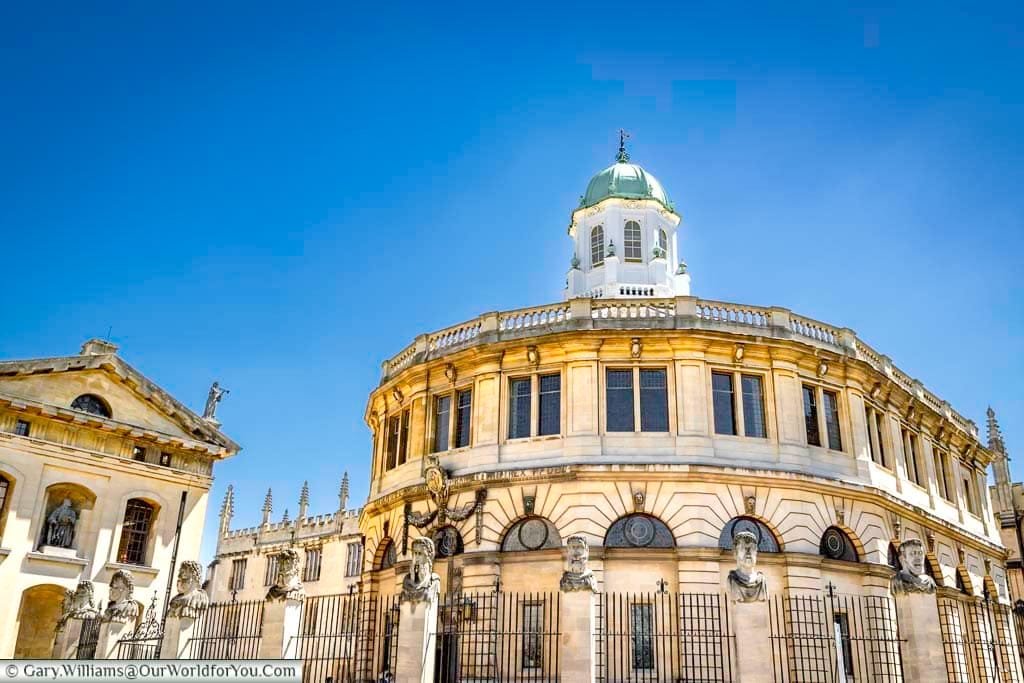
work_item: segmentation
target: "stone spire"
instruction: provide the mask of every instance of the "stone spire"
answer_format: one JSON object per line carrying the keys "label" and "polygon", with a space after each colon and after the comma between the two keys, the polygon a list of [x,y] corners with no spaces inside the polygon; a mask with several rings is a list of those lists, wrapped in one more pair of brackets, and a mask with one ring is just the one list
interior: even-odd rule
{"label": "stone spire", "polygon": [[273,510],[272,488],[268,488],[262,509],[262,523],[264,526],[270,524],[270,516]]}
{"label": "stone spire", "polygon": [[999,424],[996,418],[994,410],[989,406],[987,410],[987,429],[988,449],[996,453],[1000,453],[1005,455],[1005,445]]}
{"label": "stone spire", "polygon": [[1011,477],[1009,467],[1009,459],[995,412],[992,408],[988,407],[986,414],[987,418],[987,447],[993,453],[992,470],[995,484],[991,487],[993,511],[1003,527],[1014,527],[1016,514],[1013,505],[1013,498]]}
{"label": "stone spire", "polygon": [[297,519],[304,519],[307,515],[309,500],[309,493],[308,480],[303,482],[303,484],[300,494],[298,505],[298,510]]}
{"label": "stone spire", "polygon": [[283,515],[282,520],[282,524],[286,524],[290,522],[289,513],[288,509],[286,508]]}
{"label": "stone spire", "polygon": [[347,505],[349,496],[349,490],[350,486],[349,481],[349,476],[347,471],[345,471],[342,478],[338,494],[339,498],[339,510],[343,512],[347,509]]}
{"label": "stone spire", "polygon": [[223,535],[229,530],[234,511],[234,498],[233,485],[228,484],[220,511],[220,534]]}

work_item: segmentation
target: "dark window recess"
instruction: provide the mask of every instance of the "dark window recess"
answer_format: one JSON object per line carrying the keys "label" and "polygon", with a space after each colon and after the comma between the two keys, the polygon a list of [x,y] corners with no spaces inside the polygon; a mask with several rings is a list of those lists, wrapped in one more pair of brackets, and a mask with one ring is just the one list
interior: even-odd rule
{"label": "dark window recess", "polygon": [[132,456],[133,460],[141,462],[146,462],[146,451],[145,447],[141,446],[134,446]]}
{"label": "dark window recess", "polygon": [[106,403],[97,396],[90,394],[84,394],[79,396],[72,402],[70,408],[97,415],[107,418],[111,418],[111,413]]}
{"label": "dark window recess", "polygon": [[539,376],[539,418],[538,435],[556,435],[560,433],[560,413],[561,409],[560,396],[560,374],[555,374]]}
{"label": "dark window recess", "polygon": [[654,638],[653,629],[653,610],[651,604],[632,604],[630,609],[631,615],[632,661],[632,669],[637,670],[652,670],[654,666],[653,642]]}
{"label": "dark window recess", "polygon": [[132,499],[127,502],[118,553],[118,563],[144,565],[148,541],[154,510],[153,506],[142,500]]}
{"label": "dark window recess", "polygon": [[752,375],[741,375],[745,436],[750,437],[762,438],[766,437],[766,431],[763,390],[762,380],[760,376]]}
{"label": "dark window recess", "polygon": [[848,615],[838,613],[833,615],[833,620],[834,636],[837,648],[837,656],[841,657],[843,670],[844,674],[852,679],[854,675],[854,667],[853,654],[850,633]]}
{"label": "dark window recess", "polygon": [[0,516],[4,513],[10,485],[10,481],[0,475]]}
{"label": "dark window recess", "polygon": [[733,390],[733,375],[726,373],[720,373],[714,372],[712,376],[713,406],[715,429],[716,434],[736,435],[736,426]]}
{"label": "dark window recess", "polygon": [[411,414],[410,409],[405,409],[401,415],[401,421],[399,445],[397,460],[397,465],[403,465],[407,460],[408,444],[409,430]]}
{"label": "dark window recess", "polygon": [[522,646],[520,656],[523,669],[541,669],[543,665],[543,641],[542,634],[544,630],[544,622],[543,617],[544,603],[538,602],[525,602],[523,606],[523,616],[522,621],[523,627]]}
{"label": "dark window recess", "polygon": [[531,388],[531,381],[528,377],[524,379],[510,379],[509,426],[509,439],[530,437]]}
{"label": "dark window recess", "polygon": [[166,467],[170,467],[172,462],[172,457],[170,453],[166,452],[161,452],[159,462],[161,466]]}
{"label": "dark window recess", "polygon": [[606,396],[607,432],[630,432],[635,431],[633,395],[633,370],[618,370],[608,369],[606,375]]}
{"label": "dark window recess", "polygon": [[386,452],[386,469],[393,469],[397,463],[398,445],[400,437],[400,415],[393,415],[388,418]]}
{"label": "dark window recess", "polygon": [[16,421],[14,433],[19,436],[24,436],[26,437],[30,435],[31,427],[30,423],[24,420],[19,420]]}
{"label": "dark window recess", "polygon": [[828,437],[828,447],[833,450],[841,451],[843,447],[842,444],[838,401],[838,397],[836,393],[829,391],[823,391],[823,398],[826,426]]}
{"label": "dark window recess", "polygon": [[640,369],[640,397],[641,431],[648,432],[669,432],[668,415],[667,386],[667,377],[665,369]]}
{"label": "dark window recess", "polygon": [[320,580],[321,566],[321,549],[315,548],[305,550],[305,563],[303,573],[303,581],[311,582]]}
{"label": "dark window recess", "polygon": [[273,585],[276,581],[278,572],[279,556],[275,554],[273,555],[267,555],[266,568],[264,580],[264,585],[267,586]]}
{"label": "dark window recess", "polygon": [[435,452],[445,451],[449,449],[449,435],[451,404],[451,396],[440,396],[435,399],[435,429],[434,448]]}
{"label": "dark window recess", "polygon": [[457,392],[457,403],[455,447],[460,448],[469,446],[471,431],[472,393],[470,389]]}
{"label": "dark window recess", "polygon": [[229,588],[232,590],[241,590],[244,588],[245,574],[247,559],[236,559],[232,561],[232,569],[229,581]]}
{"label": "dark window recess", "polygon": [[803,390],[804,416],[807,441],[809,445],[821,446],[820,430],[818,425],[817,406],[815,387],[804,385]]}

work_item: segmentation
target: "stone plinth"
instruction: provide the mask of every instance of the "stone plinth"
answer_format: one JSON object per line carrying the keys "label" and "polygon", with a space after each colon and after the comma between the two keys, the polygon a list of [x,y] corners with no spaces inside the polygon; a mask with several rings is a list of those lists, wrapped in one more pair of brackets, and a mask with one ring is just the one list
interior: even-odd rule
{"label": "stone plinth", "polygon": [[769,608],[769,604],[766,600],[743,603],[739,602],[733,603],[736,661],[737,683],[772,683],[773,679]]}
{"label": "stone plinth", "polygon": [[400,610],[397,661],[395,676],[395,683],[434,683],[436,635],[438,604],[437,591],[433,590],[426,600],[414,601],[403,599]]}
{"label": "stone plinth", "polygon": [[936,598],[935,594],[919,593],[908,593],[895,597],[900,626],[901,636],[906,639],[902,649],[902,656],[906,681],[945,681],[947,676],[942,637]]}
{"label": "stone plinth", "polygon": [[594,658],[593,636],[595,624],[595,595],[588,589],[568,592],[562,592],[560,597],[561,605],[559,645],[562,681],[594,681]]}
{"label": "stone plinth", "polygon": [[68,618],[61,630],[57,632],[55,637],[52,655],[54,659],[69,659],[75,657],[77,647],[81,634],[83,626],[83,620],[75,618]]}
{"label": "stone plinth", "polygon": [[193,635],[196,620],[192,618],[167,615],[165,622],[160,654],[160,659],[190,659],[188,644]]}
{"label": "stone plinth", "polygon": [[115,659],[117,646],[119,640],[131,634],[134,628],[134,623],[113,621],[104,621],[100,624],[95,657],[97,659]]}
{"label": "stone plinth", "polygon": [[293,599],[266,600],[263,607],[262,628],[262,636],[260,640],[258,653],[259,659],[295,659],[298,651],[298,639],[302,607],[302,601]]}

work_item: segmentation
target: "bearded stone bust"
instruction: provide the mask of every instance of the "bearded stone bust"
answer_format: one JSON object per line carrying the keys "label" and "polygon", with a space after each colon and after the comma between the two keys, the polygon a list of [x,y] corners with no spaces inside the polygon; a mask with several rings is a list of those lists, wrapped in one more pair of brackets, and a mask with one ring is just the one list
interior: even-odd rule
{"label": "bearded stone bust", "polygon": [[899,555],[901,568],[891,580],[891,589],[894,595],[917,593],[934,593],[936,589],[935,581],[926,573],[925,560],[926,556],[923,542],[918,539],[910,539],[901,543],[899,547]]}
{"label": "bearded stone bust", "polygon": [[209,606],[209,597],[201,587],[202,583],[202,572],[201,565],[194,561],[184,561],[181,566],[178,573],[177,587],[179,592],[173,597],[169,604],[168,616],[191,618],[195,618]]}
{"label": "bearded stone bust", "polygon": [[274,584],[267,593],[267,599],[276,599],[303,600],[306,596],[300,577],[300,563],[299,556],[296,550],[289,548],[281,551],[278,555],[277,573]]}
{"label": "bearded stone bust", "polygon": [[739,531],[733,538],[733,551],[737,567],[729,573],[728,578],[730,594],[734,601],[744,603],[765,601],[767,597],[767,588],[765,576],[756,569],[758,546],[758,538],[749,531]]}
{"label": "bearded stone bust", "polygon": [[573,535],[566,540],[567,570],[563,572],[560,582],[560,589],[567,592],[587,590],[596,593],[596,580],[588,565],[589,557],[589,547],[585,538],[579,535]]}
{"label": "bearded stone bust", "polygon": [[92,583],[88,581],[80,581],[74,591],[66,590],[62,605],[62,612],[57,624],[57,630],[60,631],[70,619],[77,619],[82,620],[95,618],[98,614],[94,600],[94,589]]}
{"label": "bearded stone bust", "polygon": [[109,589],[109,599],[107,607],[102,617],[103,622],[127,623],[135,621],[138,616],[139,608],[133,597],[134,581],[132,574],[127,570],[118,570],[111,578]]}
{"label": "bearded stone bust", "polygon": [[440,579],[433,571],[433,563],[435,552],[433,541],[425,537],[420,537],[413,540],[411,545],[412,561],[409,573],[403,578],[402,591],[402,599],[413,603],[427,600],[436,596],[440,586]]}

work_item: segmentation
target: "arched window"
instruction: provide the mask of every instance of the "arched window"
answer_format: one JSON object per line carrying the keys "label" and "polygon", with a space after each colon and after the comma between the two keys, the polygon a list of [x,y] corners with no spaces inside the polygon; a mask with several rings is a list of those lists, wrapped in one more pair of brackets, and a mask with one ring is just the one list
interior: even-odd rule
{"label": "arched window", "polygon": [[385,538],[381,543],[384,544],[383,551],[379,553],[379,563],[377,569],[387,569],[393,567],[397,560],[397,551],[394,542],[390,539]]}
{"label": "arched window", "polygon": [[71,408],[77,410],[101,416],[107,418],[111,418],[111,412],[107,403],[99,397],[93,394],[84,394],[77,397],[71,404]]}
{"label": "arched window", "polygon": [[11,487],[11,481],[5,476],[0,474],[0,538],[2,538],[3,530],[4,530],[7,508],[7,503]]}
{"label": "arched window", "polygon": [[666,231],[663,229],[659,229],[658,234],[658,246],[661,251],[661,255],[664,256],[667,254],[668,244]]}
{"label": "arched window", "polygon": [[674,538],[669,528],[661,521],[649,515],[638,513],[625,516],[613,523],[606,534],[605,547],[634,548],[640,547],[653,548],[673,548],[675,544]]}
{"label": "arched window", "polygon": [[595,267],[603,264],[604,258],[604,235],[603,226],[599,225],[592,229],[590,238],[591,256],[591,267]]}
{"label": "arched window", "polygon": [[780,552],[780,546],[773,532],[763,522],[751,517],[742,516],[733,518],[724,526],[719,539],[719,547],[730,551],[733,547],[733,540],[736,534],[742,531],[751,532],[758,540],[758,552]]}
{"label": "arched window", "polygon": [[464,549],[464,545],[461,535],[454,526],[448,525],[434,531],[433,538],[437,558],[446,558],[461,554]]}
{"label": "arched window", "polygon": [[640,224],[636,221],[626,221],[624,228],[624,258],[628,261],[633,260],[637,261],[642,259],[642,240]]}
{"label": "arched window", "polygon": [[853,562],[858,562],[859,560],[856,549],[852,541],[846,533],[837,527],[828,527],[822,535],[819,550],[820,554],[829,559]]}
{"label": "arched window", "polygon": [[503,537],[501,547],[502,551],[528,551],[561,547],[562,543],[558,530],[551,522],[544,518],[535,516],[523,519],[513,524]]}
{"label": "arched window", "polygon": [[118,553],[118,562],[125,564],[145,565],[148,548],[150,533],[155,511],[154,505],[140,499],[130,499],[126,506]]}

